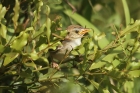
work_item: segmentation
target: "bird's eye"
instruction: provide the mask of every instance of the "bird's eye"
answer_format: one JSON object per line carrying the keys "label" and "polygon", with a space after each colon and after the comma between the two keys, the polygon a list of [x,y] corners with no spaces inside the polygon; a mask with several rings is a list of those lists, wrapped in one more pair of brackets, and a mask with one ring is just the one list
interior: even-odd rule
{"label": "bird's eye", "polygon": [[76,30],[74,31],[77,33],[80,31]]}

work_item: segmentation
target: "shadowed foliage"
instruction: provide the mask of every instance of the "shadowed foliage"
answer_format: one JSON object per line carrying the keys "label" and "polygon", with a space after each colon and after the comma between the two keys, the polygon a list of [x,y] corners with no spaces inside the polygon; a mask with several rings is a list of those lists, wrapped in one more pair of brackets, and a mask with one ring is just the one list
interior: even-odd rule
{"label": "shadowed foliage", "polygon": [[[140,56],[140,12],[140,0],[72,0],[0,0],[0,93],[140,93]],[[82,44],[75,49],[72,50],[71,53],[74,57],[74,58],[65,62],[59,62],[60,70],[51,67],[50,54],[49,52],[56,49],[57,47],[61,45],[61,40],[63,40],[67,33],[66,28],[72,24],[77,24],[92,30],[82,39]]]}

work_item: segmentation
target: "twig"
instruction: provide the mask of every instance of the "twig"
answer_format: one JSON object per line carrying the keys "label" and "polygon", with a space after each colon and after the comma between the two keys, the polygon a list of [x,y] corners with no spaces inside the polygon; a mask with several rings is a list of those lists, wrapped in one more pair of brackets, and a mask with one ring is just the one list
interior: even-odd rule
{"label": "twig", "polygon": [[77,11],[75,7],[67,0],[65,0],[68,5],[73,9],[73,13]]}

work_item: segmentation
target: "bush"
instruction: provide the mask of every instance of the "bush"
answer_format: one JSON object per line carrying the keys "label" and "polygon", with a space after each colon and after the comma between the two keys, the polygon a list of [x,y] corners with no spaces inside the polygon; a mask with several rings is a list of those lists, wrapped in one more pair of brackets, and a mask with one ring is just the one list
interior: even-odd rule
{"label": "bush", "polygon": [[[80,0],[76,1],[68,0],[61,1],[49,0],[45,1],[41,0],[1,0],[0,3],[0,69],[0,92],[3,93],[46,93],[101,93],[139,93],[139,82],[140,70],[139,55],[140,51],[139,46],[140,34],[140,20],[133,21],[138,18],[139,11],[138,13],[139,6],[137,5],[138,1],[136,0],[130,5],[135,7],[129,9],[129,4],[133,1],[129,0],[126,2],[125,0],[111,1],[113,0],[104,1],[100,1]],[[61,71],[51,67],[51,63],[49,59],[49,51],[54,50],[59,46],[66,35],[66,27],[72,23],[82,25],[92,29],[89,34],[82,39],[82,44],[71,52],[72,55],[79,56],[65,63],[59,63]],[[131,15],[134,19],[130,19]]]}

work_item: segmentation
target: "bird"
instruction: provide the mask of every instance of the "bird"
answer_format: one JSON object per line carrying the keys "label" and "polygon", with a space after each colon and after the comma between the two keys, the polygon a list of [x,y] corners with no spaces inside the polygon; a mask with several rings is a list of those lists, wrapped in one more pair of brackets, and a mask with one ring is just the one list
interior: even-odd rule
{"label": "bird", "polygon": [[[71,58],[71,56],[69,55],[72,50],[76,48],[76,47],[81,45],[81,40],[85,34],[89,32],[90,30],[89,28],[85,28],[79,25],[72,25],[68,26],[67,30],[67,34],[64,39],[61,43],[62,43],[60,47],[59,45],[55,51],[51,53],[51,57],[53,58],[53,61],[57,61],[59,62],[66,61],[66,60]],[[53,62],[52,67],[55,68],[59,69],[59,65],[55,62]]]}

